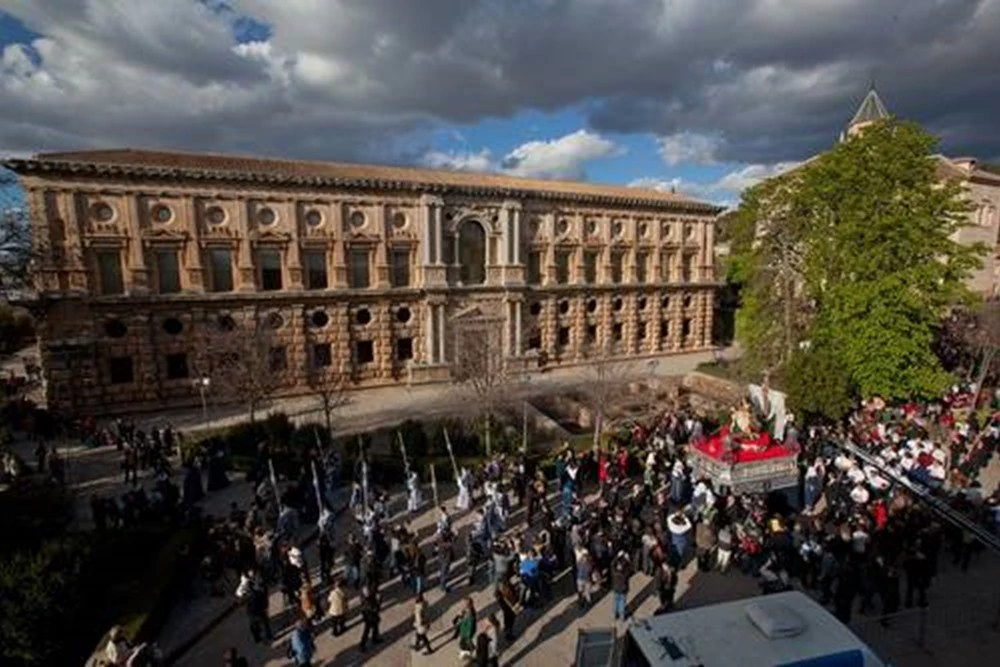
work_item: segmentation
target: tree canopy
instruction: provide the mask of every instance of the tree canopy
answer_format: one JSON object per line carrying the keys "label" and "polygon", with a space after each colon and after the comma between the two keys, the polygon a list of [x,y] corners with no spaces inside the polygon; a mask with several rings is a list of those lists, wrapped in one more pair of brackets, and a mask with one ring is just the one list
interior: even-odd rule
{"label": "tree canopy", "polygon": [[912,123],[891,119],[870,125],[865,131],[785,174],[746,191],[731,226],[733,275],[744,284],[743,305],[737,321],[737,332],[750,368],[766,369],[788,364],[794,373],[829,373],[831,377],[790,382],[800,391],[829,388],[829,405],[817,405],[813,397],[793,397],[793,401],[815,413],[829,416],[844,411],[844,380],[848,395],[895,397],[927,396],[940,391],[949,379],[934,351],[935,332],[948,307],[973,299],[962,282],[977,265],[985,247],[959,244],[953,234],[966,223],[969,207],[959,181],[940,179],[933,151],[936,140]]}

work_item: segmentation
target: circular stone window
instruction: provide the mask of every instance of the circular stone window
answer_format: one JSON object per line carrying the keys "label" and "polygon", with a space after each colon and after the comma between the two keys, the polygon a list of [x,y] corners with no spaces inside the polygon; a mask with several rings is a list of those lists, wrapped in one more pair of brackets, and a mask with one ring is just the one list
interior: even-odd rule
{"label": "circular stone window", "polygon": [[645,310],[645,309],[647,305],[647,301],[646,297],[640,297],[637,302],[638,309],[641,310]]}
{"label": "circular stone window", "polygon": [[598,226],[596,220],[590,219],[587,223],[587,231],[589,235],[596,235]]}
{"label": "circular stone window", "polygon": [[538,316],[541,312],[542,308],[540,302],[532,302],[529,307],[529,311],[532,316]]}
{"label": "circular stone window", "polygon": [[409,308],[405,307],[400,307],[396,312],[396,320],[401,323],[407,323],[411,318],[411,312]]}
{"label": "circular stone window", "polygon": [[217,225],[223,224],[226,220],[226,213],[220,206],[212,206],[205,210],[205,218],[210,224]]}
{"label": "circular stone window", "polygon": [[640,222],[638,226],[638,232],[639,236],[645,238],[648,233],[648,224],[645,222]]}
{"label": "circular stone window", "polygon": [[98,202],[91,207],[91,214],[94,219],[100,222],[108,222],[114,219],[115,215],[114,209],[109,204],[102,202]]}
{"label": "circular stone window", "polygon": [[178,318],[172,317],[167,319],[163,323],[163,328],[166,333],[172,335],[179,335],[183,330],[183,324]]}
{"label": "circular stone window", "polygon": [[232,316],[228,315],[221,315],[218,319],[218,326],[220,330],[225,331],[233,331],[236,325],[234,320]]}
{"label": "circular stone window", "polygon": [[393,226],[397,229],[401,229],[407,226],[407,218],[405,214],[401,212],[398,212],[393,215],[392,222]]}
{"label": "circular stone window", "polygon": [[570,225],[568,220],[563,218],[558,221],[557,226],[557,232],[560,236],[566,234],[569,230]]}
{"label": "circular stone window", "polygon": [[355,317],[356,322],[361,325],[366,325],[371,322],[372,317],[370,311],[366,308],[362,308],[357,311]]}
{"label": "circular stone window", "polygon": [[695,229],[693,225],[689,224],[684,224],[684,235],[688,238],[692,238],[694,235]]}
{"label": "circular stone window", "polygon": [[568,300],[562,300],[559,304],[559,313],[564,314],[569,313],[570,305]]}
{"label": "circular stone window", "polygon": [[323,223],[323,216],[319,211],[314,209],[309,209],[305,214],[304,218],[307,225],[311,227],[316,227]]}
{"label": "circular stone window", "polygon": [[169,206],[158,204],[152,208],[152,216],[153,220],[159,223],[169,223],[173,218],[173,213]]}
{"label": "circular stone window", "polygon": [[268,226],[274,224],[277,220],[277,215],[273,208],[267,207],[263,207],[258,210],[257,217],[258,222],[262,225]]}
{"label": "circular stone window", "polygon": [[354,211],[349,218],[350,223],[352,227],[358,228],[362,227],[365,223],[366,219],[364,214],[360,211]]}
{"label": "circular stone window", "polygon": [[624,229],[624,225],[622,221],[618,220],[613,223],[613,232],[616,237],[620,237],[622,234]]}
{"label": "circular stone window", "polygon": [[669,308],[670,304],[670,297],[668,296],[663,296],[661,299],[661,308],[665,310]]}
{"label": "circular stone window", "polygon": [[329,323],[329,317],[325,311],[321,310],[317,310],[312,313],[310,320],[311,325],[315,328],[321,328],[325,326]]}
{"label": "circular stone window", "polygon": [[665,221],[661,223],[661,236],[665,239],[669,239],[671,235],[671,226],[669,222]]}
{"label": "circular stone window", "polygon": [[105,332],[108,337],[113,338],[121,338],[125,336],[127,332],[127,327],[120,319],[110,319],[105,324]]}
{"label": "circular stone window", "polygon": [[281,328],[284,324],[284,319],[280,314],[276,312],[272,312],[267,316],[266,323],[269,328],[273,329],[277,329]]}
{"label": "circular stone window", "polygon": [[590,298],[587,303],[587,311],[591,313],[596,312],[598,303],[596,299]]}
{"label": "circular stone window", "polygon": [[623,306],[623,301],[621,297],[615,297],[612,303],[613,310],[617,312],[622,310]]}

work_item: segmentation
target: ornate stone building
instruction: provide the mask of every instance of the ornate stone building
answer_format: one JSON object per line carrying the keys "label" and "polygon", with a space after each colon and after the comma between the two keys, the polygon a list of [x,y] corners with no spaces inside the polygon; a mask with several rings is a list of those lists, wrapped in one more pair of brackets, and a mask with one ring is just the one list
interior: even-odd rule
{"label": "ornate stone building", "polygon": [[44,252],[35,270],[42,360],[50,406],[67,412],[102,413],[197,404],[194,383],[212,374],[211,349],[219,336],[269,334],[269,369],[279,395],[305,394],[325,377],[349,377],[353,387],[450,380],[462,323],[488,324],[504,366],[518,372],[543,362],[555,366],[584,363],[602,349],[624,358],[710,349],[715,279],[713,272],[713,224],[719,208],[668,193],[628,188],[416,169],[124,150],[45,154],[5,163],[20,175],[30,203],[36,244]]}

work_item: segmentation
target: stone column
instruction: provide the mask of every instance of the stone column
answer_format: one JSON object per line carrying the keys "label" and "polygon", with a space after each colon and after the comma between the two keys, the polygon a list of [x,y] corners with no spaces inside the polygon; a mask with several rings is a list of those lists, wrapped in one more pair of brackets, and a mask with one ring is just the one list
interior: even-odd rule
{"label": "stone column", "polygon": [[519,203],[516,208],[513,209],[514,223],[514,258],[513,263],[519,266],[522,262],[521,253],[522,237],[521,233],[523,213]]}
{"label": "stone column", "polygon": [[714,248],[714,240],[715,224],[714,220],[710,220],[705,225],[705,231],[703,241],[705,256],[705,266],[702,279],[713,282],[717,279],[715,275]]}
{"label": "stone column", "polygon": [[426,307],[427,311],[426,314],[425,363],[430,364],[436,363],[437,345],[435,338],[435,332],[436,328],[435,319],[435,306],[428,304]]}
{"label": "stone column", "polygon": [[504,359],[508,358],[511,354],[513,335],[514,318],[513,307],[513,303],[509,301],[504,301],[504,321],[502,341],[502,354]]}
{"label": "stone column", "polygon": [[373,282],[374,286],[379,289],[388,289],[390,286],[388,256],[388,242],[386,224],[385,205],[378,205],[375,209],[375,227],[378,231],[379,237],[379,242],[373,247],[374,257],[375,280]]}
{"label": "stone column", "polygon": [[182,290],[205,291],[205,274],[202,263],[201,227],[197,218],[197,208],[195,198],[188,197],[183,200],[183,210],[187,227],[190,237],[184,248],[183,256],[179,260]]}
{"label": "stone column", "polygon": [[128,239],[126,249],[127,255],[123,259],[127,269],[124,273],[124,286],[127,294],[144,294],[150,291],[149,271],[147,267],[142,237],[141,220],[141,212],[139,204],[139,197],[134,193],[127,193],[127,208],[126,223]]}
{"label": "stone column", "polygon": [[434,232],[434,246],[432,249],[432,253],[435,263],[439,266],[443,265],[443,200],[437,199],[434,204],[432,210],[432,216]]}
{"label": "stone column", "polygon": [[293,203],[286,206],[286,210],[291,217],[288,227],[291,239],[287,249],[287,264],[285,273],[288,278],[287,289],[299,290],[303,289],[303,272],[301,261],[301,246],[300,235],[301,229],[299,221],[299,206]]}
{"label": "stone column", "polygon": [[443,287],[446,283],[445,269],[442,259],[442,213],[443,201],[438,197],[423,195],[420,200],[420,212],[419,216],[420,226],[419,232],[422,249],[423,266],[422,270],[424,287]]}
{"label": "stone column", "polygon": [[515,311],[515,324],[514,347],[514,356],[521,356],[523,348],[522,347],[522,302],[519,300],[514,303]]}
{"label": "stone column", "polygon": [[235,288],[240,291],[256,291],[256,285],[250,228],[251,202],[244,200],[236,207],[237,226],[239,237],[237,250],[236,273],[236,283]]}
{"label": "stone column", "polygon": [[446,363],[445,340],[445,305],[439,305],[437,314],[438,324],[438,336],[437,340],[438,346],[438,363]]}
{"label": "stone column", "polygon": [[333,268],[330,286],[336,289],[344,289],[348,287],[347,268],[347,247],[344,228],[344,204],[338,202],[331,206],[331,225],[334,231],[332,238]]}

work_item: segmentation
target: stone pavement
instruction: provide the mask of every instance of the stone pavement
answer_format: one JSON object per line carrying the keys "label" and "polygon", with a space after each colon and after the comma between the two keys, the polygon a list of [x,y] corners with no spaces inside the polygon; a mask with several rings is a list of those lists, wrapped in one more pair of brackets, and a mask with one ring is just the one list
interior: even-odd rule
{"label": "stone pavement", "polygon": [[[351,597],[347,632],[336,638],[330,635],[328,621],[321,622],[316,636],[317,652],[316,665],[346,667],[365,663],[393,665],[459,664],[457,643],[451,639],[451,620],[459,614],[465,596],[471,595],[481,618],[498,611],[484,568],[476,585],[469,587],[463,558],[453,564],[450,593],[445,594],[438,585],[436,561],[432,558],[428,568],[429,580],[435,586],[425,593],[431,625],[430,638],[435,651],[430,657],[411,652],[413,595],[397,578],[382,585],[383,609],[380,629],[383,641],[362,654],[356,649],[362,632],[360,621],[356,615],[359,602],[356,593]],[[581,614],[576,607],[571,577],[567,572],[554,583],[554,602],[541,610],[524,612],[518,619],[518,638],[504,650],[502,664],[528,664],[527,660],[557,659],[558,664],[572,664],[577,629],[612,626],[612,598],[604,591],[586,613]],[[284,613],[281,592],[273,591],[270,600],[270,608],[277,639],[273,645],[254,645],[251,639],[245,614],[239,610],[227,617],[175,663],[178,667],[209,664],[230,647],[235,647],[254,665],[289,665],[286,655],[289,614]],[[696,586],[691,585],[697,570],[692,564],[682,573],[677,595],[681,605],[695,605],[756,594],[758,588],[753,580],[732,575],[700,575]],[[650,615],[657,605],[653,580],[641,574],[632,579],[631,608],[638,615]],[[437,513],[429,508],[408,524],[422,537],[426,549],[433,532]],[[472,521],[472,513],[465,513],[455,522],[460,544]],[[307,563],[314,566],[318,559],[314,547],[306,550]],[[453,507],[453,498],[449,498],[448,505]]]}
{"label": "stone pavement", "polygon": [[[956,664],[980,664],[983,651],[1000,649],[1000,634],[986,629],[998,614],[1000,558],[984,552],[966,574],[951,566],[949,555],[943,555],[941,571],[931,590],[930,625],[924,649],[917,645],[916,625],[905,617],[886,630],[868,617],[856,617],[852,626],[882,654],[895,660],[895,664],[934,667]],[[431,625],[430,639],[435,652],[428,657],[411,651],[413,594],[396,579],[383,583],[382,642],[362,654],[357,649],[362,627],[357,614],[358,596],[351,594],[347,632],[338,638],[331,636],[326,619],[319,623],[316,635],[317,655],[314,664],[331,667],[348,667],[361,664],[431,666],[460,665],[456,641],[452,639],[451,622],[459,613],[465,596],[471,594],[480,619],[498,611],[484,570],[475,586],[467,587],[464,560],[455,562],[448,595],[438,587],[436,563],[432,557],[428,567],[429,583],[435,586],[425,593]],[[502,665],[572,664],[578,629],[615,627],[621,636],[628,626],[612,621],[612,596],[605,590],[595,597],[595,604],[583,614],[577,608],[570,574],[564,574],[555,582],[553,601],[541,610],[527,611],[518,617],[516,639],[502,650]],[[274,591],[270,599],[270,609],[277,638],[273,645],[253,644],[242,608],[227,616],[174,664],[184,667],[214,664],[228,647],[236,647],[251,665],[291,665],[285,654],[291,613],[285,611],[280,593]],[[693,561],[681,574],[677,591],[678,610],[758,595],[757,580],[737,573],[699,573]],[[657,604],[654,581],[639,573],[631,579],[630,610],[638,618],[652,614]],[[409,524],[422,536],[425,547],[434,529],[436,514],[430,507]],[[461,538],[469,527],[473,516],[466,514],[454,522]],[[338,536],[347,535],[353,521],[346,513],[338,525]],[[306,550],[307,563],[315,566],[317,557],[314,547]]]}

